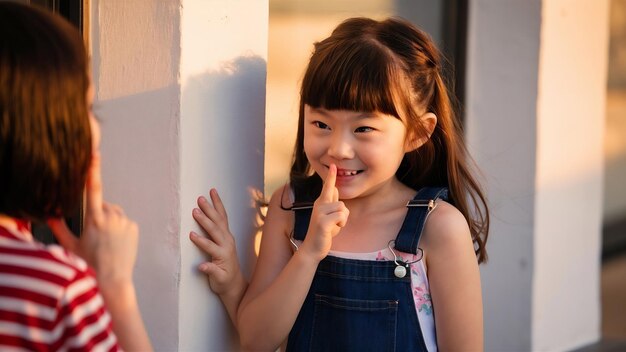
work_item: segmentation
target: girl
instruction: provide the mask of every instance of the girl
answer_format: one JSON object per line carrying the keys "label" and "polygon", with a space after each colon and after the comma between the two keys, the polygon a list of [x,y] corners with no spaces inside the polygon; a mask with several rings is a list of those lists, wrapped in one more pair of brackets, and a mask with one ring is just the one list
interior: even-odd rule
{"label": "girl", "polygon": [[[95,95],[88,74],[88,60],[82,39],[74,27],[60,17],[39,9],[10,2],[0,2],[0,307],[0,350],[77,351],[152,350],[139,312],[132,279],[132,272],[137,250],[138,238],[137,225],[126,217],[120,207],[103,202],[99,156],[99,127],[90,109]],[[62,218],[76,210],[86,185],[86,201],[83,233],[79,240],[70,232]],[[55,245],[46,246],[33,239],[29,228],[32,221],[48,222],[53,233],[65,249]],[[75,252],[80,258],[64,249]]]}
{"label": "girl", "polygon": [[378,21],[355,17],[340,24],[328,38],[316,44],[302,82],[297,139],[289,183],[272,195],[264,227],[260,253],[252,280],[239,304],[238,298],[244,289],[224,209],[215,191],[211,192],[212,204],[201,196],[193,215],[212,238],[204,238],[192,233],[192,240],[212,255],[213,261],[200,266],[213,280],[212,287],[222,298],[230,312],[237,310],[235,321],[244,349],[273,351],[287,338],[287,350],[398,350],[402,351],[447,350],[475,351],[483,349],[482,304],[478,264],[486,260],[485,244],[488,230],[488,214],[485,199],[468,165],[468,158],[441,73],[441,56],[430,38],[408,22],[397,18]]}

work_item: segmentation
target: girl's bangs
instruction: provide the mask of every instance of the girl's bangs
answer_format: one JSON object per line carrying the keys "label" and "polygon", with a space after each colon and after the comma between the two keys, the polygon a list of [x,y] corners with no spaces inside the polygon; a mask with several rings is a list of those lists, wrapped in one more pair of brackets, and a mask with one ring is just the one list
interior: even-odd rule
{"label": "girl's bangs", "polygon": [[[400,117],[394,103],[394,92],[399,88],[400,80],[392,59],[375,46],[349,47],[337,45],[333,49],[326,52],[316,52],[312,58],[302,84],[302,99],[303,103],[313,107],[331,110],[346,110],[366,112],[377,112]],[[379,67],[386,67],[382,71]]]}

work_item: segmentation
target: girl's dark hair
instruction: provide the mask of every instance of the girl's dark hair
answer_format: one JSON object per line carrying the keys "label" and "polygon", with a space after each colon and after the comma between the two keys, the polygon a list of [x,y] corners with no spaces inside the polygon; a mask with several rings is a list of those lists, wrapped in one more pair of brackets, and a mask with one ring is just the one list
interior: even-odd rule
{"label": "girl's dark hair", "polygon": [[405,124],[409,136],[426,136],[427,132],[421,122],[420,117],[428,111],[437,115],[437,126],[427,142],[416,150],[405,154],[396,175],[401,182],[416,190],[426,186],[448,186],[451,202],[464,216],[468,222],[479,264],[487,260],[485,247],[489,225],[488,207],[483,193],[471,170],[473,163],[468,154],[442,73],[442,56],[430,37],[424,32],[403,19],[395,18],[380,21],[364,18],[352,18],[341,23],[328,38],[316,44],[302,82],[297,137],[293,162],[290,174],[290,181],[297,199],[315,199],[321,190],[322,180],[312,170],[304,152],[304,104],[317,108],[372,112],[378,112],[395,116]]}
{"label": "girl's dark hair", "polygon": [[87,95],[89,84],[87,55],[80,33],[70,24],[60,17],[41,9],[9,2],[0,2],[0,213],[14,217],[40,221],[49,217],[66,216],[76,209],[80,201],[91,159],[91,136]]}

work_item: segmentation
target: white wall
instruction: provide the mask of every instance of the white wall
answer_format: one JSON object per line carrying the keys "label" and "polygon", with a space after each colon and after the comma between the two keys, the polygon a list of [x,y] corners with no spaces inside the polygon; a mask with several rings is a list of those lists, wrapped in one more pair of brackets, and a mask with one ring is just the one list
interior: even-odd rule
{"label": "white wall", "polygon": [[263,190],[263,177],[268,9],[268,1],[250,0],[233,1],[229,0],[184,0],[182,11],[181,96],[181,176],[180,197],[181,221],[180,225],[181,271],[179,313],[180,335],[180,351],[221,351],[237,349],[235,335],[226,313],[217,297],[210,292],[204,275],[196,270],[197,264],[205,260],[188,238],[189,231],[199,229],[190,215],[199,194],[207,194],[211,187],[218,188],[230,216],[231,229],[237,238],[239,254],[249,275],[253,256],[252,239],[255,231],[253,222],[255,211],[251,204],[251,189]]}
{"label": "white wall", "polygon": [[608,57],[608,0],[597,1],[577,0],[543,0],[538,105],[536,202],[535,215],[535,262],[533,318],[533,350],[566,350],[593,342],[600,338],[599,283],[603,180],[603,141],[605,118],[606,86]]}
{"label": "white wall", "polygon": [[141,310],[155,348],[162,351],[215,350],[236,350],[229,320],[217,298],[209,290],[206,279],[194,269],[204,259],[187,237],[190,230],[200,231],[190,215],[197,196],[208,192],[209,187],[218,187],[231,217],[231,228],[236,235],[247,274],[251,266],[254,211],[251,205],[251,189],[262,189],[263,175],[265,90],[268,7],[267,0],[214,1],[194,0],[165,0],[108,1],[92,0],[92,62],[103,135],[102,149],[105,198],[122,205],[130,217],[139,223],[141,234],[135,278]]}
{"label": "white wall", "polygon": [[566,350],[596,341],[599,337],[599,245],[601,220],[602,140],[607,42],[607,1],[508,0],[504,1],[475,0],[470,2],[470,23],[468,47],[467,126],[469,145],[487,179],[487,190],[492,213],[492,225],[488,246],[490,262],[481,268],[484,292],[486,351]]}
{"label": "white wall", "polygon": [[488,246],[489,262],[481,267],[485,316],[486,351],[531,351],[530,329],[531,319],[532,274],[534,262],[533,247],[534,204],[536,169],[536,111],[541,4],[540,0],[509,0],[503,1],[475,0],[470,2],[467,71],[466,127],[468,144],[474,157],[486,176],[486,185],[491,213],[491,225]]}
{"label": "white wall", "polygon": [[123,206],[127,214],[138,222],[140,229],[139,251],[134,276],[141,310],[154,346],[161,350],[178,350],[178,315],[180,259],[179,227],[181,215],[179,209],[179,128],[180,90],[178,81],[180,37],[179,20],[179,0],[143,0],[139,1],[92,1],[92,63],[97,99],[95,111],[100,116],[103,136],[102,145],[102,159],[105,199]]}

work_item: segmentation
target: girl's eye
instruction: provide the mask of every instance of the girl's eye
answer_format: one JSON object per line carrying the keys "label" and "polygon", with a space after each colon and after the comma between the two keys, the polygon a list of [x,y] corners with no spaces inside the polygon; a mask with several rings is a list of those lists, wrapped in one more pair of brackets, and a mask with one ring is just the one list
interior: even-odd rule
{"label": "girl's eye", "polygon": [[363,126],[355,129],[355,132],[358,133],[370,132],[374,130],[372,127],[364,126]]}
{"label": "girl's eye", "polygon": [[314,120],[313,125],[321,129],[329,129],[329,126],[322,122],[318,121],[315,121]]}

